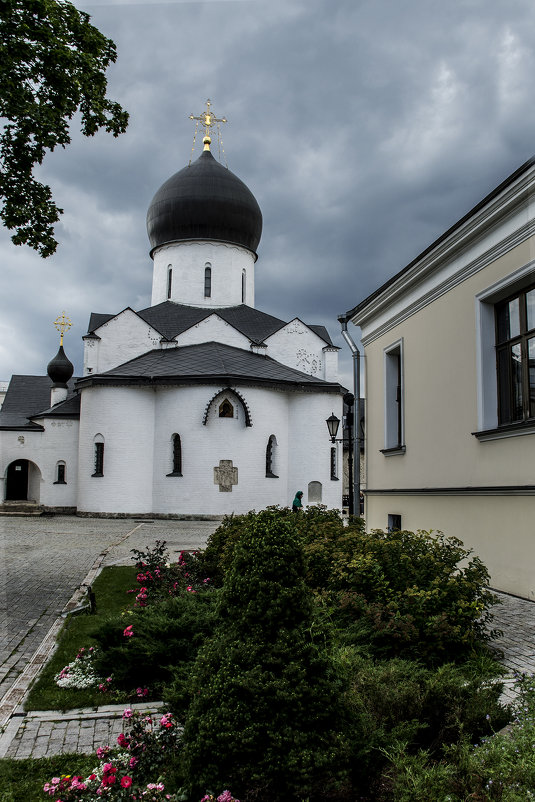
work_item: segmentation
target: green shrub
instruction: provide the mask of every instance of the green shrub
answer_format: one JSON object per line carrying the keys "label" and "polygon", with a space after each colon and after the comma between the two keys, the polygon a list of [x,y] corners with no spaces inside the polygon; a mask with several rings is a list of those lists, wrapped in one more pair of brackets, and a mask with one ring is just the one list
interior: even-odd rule
{"label": "green shrub", "polygon": [[247,526],[241,533],[218,602],[219,623],[215,634],[200,651],[193,669],[191,685],[192,701],[186,721],[183,740],[184,772],[186,785],[193,796],[207,788],[228,787],[243,801],[256,799],[285,800],[322,797],[342,778],[341,686],[332,666],[314,637],[312,597],[304,581],[305,566],[300,540],[292,516],[270,509],[248,516]]}
{"label": "green shrub", "polygon": [[200,557],[206,576],[210,577],[213,584],[218,587],[222,585],[226,573],[232,563],[234,549],[242,534],[250,523],[255,519],[256,513],[254,510],[246,514],[225,516],[221,524],[209,537],[205,548]]}
{"label": "green shrub", "polygon": [[503,685],[496,679],[502,672],[502,667],[488,658],[479,658],[462,666],[446,664],[436,668],[429,668],[410,660],[395,659],[376,661],[361,655],[355,647],[340,649],[337,659],[344,678],[345,689],[343,702],[348,715],[348,732],[354,757],[354,782],[359,785],[374,778],[386,762],[385,753],[395,749],[398,743],[403,743],[407,753],[413,754],[419,749],[427,749],[431,755],[440,757],[444,746],[455,742],[463,735],[476,739],[493,732],[491,726],[503,726],[508,720],[510,712],[498,703]]}
{"label": "green shrub", "polygon": [[396,531],[387,533],[377,530],[369,534],[353,531],[340,541],[340,548],[334,551],[332,571],[328,585],[332,604],[337,606],[337,621],[348,642],[369,644],[375,654],[381,656],[405,656],[432,664],[465,658],[495,635],[488,628],[491,606],[498,602],[488,587],[489,574],[482,562],[456,538],[447,538],[441,533]]}
{"label": "green shrub", "polygon": [[[213,632],[215,592],[187,593],[153,602],[149,607],[130,611],[127,615],[111,618],[102,624],[94,636],[100,648],[96,662],[96,670],[102,677],[113,676],[113,687],[129,691],[137,686],[149,688],[152,698],[161,694],[163,685],[182,673],[185,666],[192,663],[201,644]],[[128,625],[131,629],[132,635],[126,638],[124,633]]]}

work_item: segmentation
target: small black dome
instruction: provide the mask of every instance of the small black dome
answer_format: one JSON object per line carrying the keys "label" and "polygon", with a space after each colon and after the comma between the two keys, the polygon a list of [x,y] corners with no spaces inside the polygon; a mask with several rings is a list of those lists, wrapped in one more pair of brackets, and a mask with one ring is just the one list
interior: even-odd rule
{"label": "small black dome", "polygon": [[54,384],[53,386],[66,387],[69,380],[72,376],[74,371],[74,366],[67,357],[62,346],[60,346],[56,356],[48,363],[47,370],[48,375]]}
{"label": "small black dome", "polygon": [[262,227],[262,215],[256,199],[244,183],[234,174],[215,160],[210,151],[206,150],[194,163],[176,173],[164,183],[154,196],[147,213],[147,229],[152,249],[167,243],[188,240],[213,240],[240,245],[255,252],[261,237]]}

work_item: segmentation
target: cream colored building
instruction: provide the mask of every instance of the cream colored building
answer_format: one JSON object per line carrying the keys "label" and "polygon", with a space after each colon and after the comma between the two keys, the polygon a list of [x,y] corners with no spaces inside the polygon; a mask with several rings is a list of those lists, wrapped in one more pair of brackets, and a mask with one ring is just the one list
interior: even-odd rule
{"label": "cream colored building", "polygon": [[522,166],[410,264],[344,316],[361,329],[365,357],[366,417],[366,519],[368,528],[438,529],[463,541],[479,555],[490,571],[492,587],[535,600],[535,327],[535,158]]}

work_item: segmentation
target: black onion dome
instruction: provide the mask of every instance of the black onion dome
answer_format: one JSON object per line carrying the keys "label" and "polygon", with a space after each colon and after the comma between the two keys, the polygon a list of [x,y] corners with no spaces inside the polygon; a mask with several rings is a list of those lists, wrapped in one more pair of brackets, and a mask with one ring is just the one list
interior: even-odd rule
{"label": "black onion dome", "polygon": [[74,371],[74,366],[67,357],[62,346],[60,346],[56,356],[48,363],[47,370],[48,375],[56,387],[57,386],[66,387],[69,380],[72,376]]}
{"label": "black onion dome", "polygon": [[215,160],[210,151],[204,151],[193,164],[177,172],[162,185],[152,200],[147,213],[147,229],[152,249],[167,243],[189,240],[213,240],[240,245],[256,253],[262,230],[262,215],[256,199],[246,185],[234,174]]}

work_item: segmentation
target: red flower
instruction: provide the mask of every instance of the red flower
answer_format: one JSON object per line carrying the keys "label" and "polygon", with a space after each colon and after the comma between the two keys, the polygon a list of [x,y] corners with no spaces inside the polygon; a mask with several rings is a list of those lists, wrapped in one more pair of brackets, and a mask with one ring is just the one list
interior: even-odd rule
{"label": "red flower", "polygon": [[125,788],[129,788],[132,784],[132,782],[133,782],[131,777],[126,775],[121,780],[121,787]]}
{"label": "red flower", "polygon": [[123,634],[124,637],[132,637],[134,633],[133,630],[133,625],[129,625],[124,629]]}

